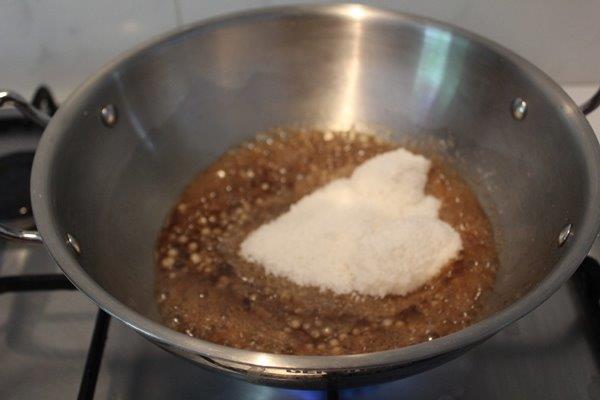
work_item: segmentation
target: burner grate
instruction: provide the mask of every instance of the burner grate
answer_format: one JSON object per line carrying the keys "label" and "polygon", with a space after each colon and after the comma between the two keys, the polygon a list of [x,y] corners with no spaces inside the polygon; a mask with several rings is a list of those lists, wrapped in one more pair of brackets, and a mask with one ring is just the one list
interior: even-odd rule
{"label": "burner grate", "polygon": [[93,399],[97,382],[109,328],[111,316],[99,308],[97,315],[93,333],[89,349],[79,390],[78,400],[82,400]]}
{"label": "burner grate", "polygon": [[[99,308],[97,315],[93,332],[79,389],[77,400],[93,400],[101,365],[110,324],[111,316]],[[35,291],[70,290],[77,290],[63,274],[41,274],[37,275],[11,276],[0,277],[0,294]],[[340,400],[340,392],[338,388],[334,386],[328,386],[326,390],[326,400]]]}
{"label": "burner grate", "polygon": [[[89,400],[93,399],[99,373],[111,317],[104,310],[99,310],[97,316],[93,333],[83,373],[78,396],[78,400]],[[5,293],[50,290],[74,290],[76,289],[64,275],[60,274],[44,274],[42,275],[36,275],[14,276],[0,277],[0,295]]]}
{"label": "burner grate", "polygon": [[[13,188],[10,196],[4,196],[0,201],[0,219],[9,220],[30,215],[29,194],[29,178],[33,156],[33,152],[16,152],[0,158],[0,180]],[[83,400],[93,399],[102,360],[111,317],[102,310],[98,310],[94,329],[87,356],[79,390],[78,399]],[[7,293],[17,293],[37,291],[76,290],[74,286],[64,275],[60,274],[48,274],[13,276],[0,277],[0,295]],[[32,105],[52,116],[58,107],[49,89],[45,86],[40,86],[33,95]],[[41,133],[41,129],[30,125],[33,125],[21,117],[0,120],[0,133],[19,132],[26,127],[28,132],[37,132]]]}

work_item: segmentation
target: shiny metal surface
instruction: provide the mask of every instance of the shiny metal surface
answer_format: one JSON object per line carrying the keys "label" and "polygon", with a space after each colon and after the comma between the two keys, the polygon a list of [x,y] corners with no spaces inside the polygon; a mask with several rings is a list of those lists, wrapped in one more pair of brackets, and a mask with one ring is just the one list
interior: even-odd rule
{"label": "shiny metal surface", "polygon": [[0,108],[9,105],[14,106],[18,110],[26,117],[40,127],[45,128],[50,121],[50,117],[34,107],[20,95],[13,91],[5,90],[0,92]]}
{"label": "shiny metal surface", "polygon": [[27,230],[23,230],[11,229],[10,227],[0,224],[0,238],[9,240],[13,240],[22,242],[35,243],[42,243],[42,239],[40,235],[37,231]]}
{"label": "shiny metal surface", "polygon": [[115,125],[117,121],[118,115],[117,110],[114,105],[110,104],[106,105],[107,106],[102,107],[100,112],[103,123],[108,127],[111,127]]}
{"label": "shiny metal surface", "polygon": [[571,224],[567,224],[561,231],[559,234],[558,239],[557,241],[559,246],[563,246],[566,242],[571,236],[572,232],[572,226]]}
{"label": "shiny metal surface", "polygon": [[516,120],[521,120],[526,117],[527,109],[527,103],[524,99],[520,98],[516,98],[511,104],[511,108],[513,116]]}
{"label": "shiny metal surface", "polygon": [[[587,252],[600,228],[599,147],[591,129],[578,108],[554,82],[526,61],[495,44],[464,31],[426,19],[355,5],[291,7],[251,12],[213,20],[164,37],[117,60],[86,82],[61,108],[44,133],[35,161],[32,179],[32,200],[36,221],[51,254],[74,284],[105,310],[170,351],[207,366],[256,382],[308,387],[333,381],[341,385],[366,383],[409,375],[445,362],[481,342],[539,305],[567,280]],[[153,248],[156,232],[188,179],[230,147],[274,126],[296,124],[337,129],[355,129],[390,132],[394,139],[437,143],[478,192],[495,227],[501,265],[493,296],[488,300],[489,317],[461,331],[429,342],[390,351],[349,356],[315,357],[277,355],[234,349],[195,339],[171,330],[159,323],[153,296]],[[97,135],[102,126],[95,111],[101,104],[113,104],[121,110],[119,122],[108,135]],[[526,119],[517,122],[506,109],[516,94],[526,99],[530,108]],[[86,251],[77,259],[62,239],[67,231],[75,234]],[[556,238],[567,221],[578,229],[564,247],[556,247]]]}
{"label": "shiny metal surface", "polygon": [[72,234],[68,233],[66,235],[66,243],[79,255],[80,255],[82,251],[80,245],[78,241]]}

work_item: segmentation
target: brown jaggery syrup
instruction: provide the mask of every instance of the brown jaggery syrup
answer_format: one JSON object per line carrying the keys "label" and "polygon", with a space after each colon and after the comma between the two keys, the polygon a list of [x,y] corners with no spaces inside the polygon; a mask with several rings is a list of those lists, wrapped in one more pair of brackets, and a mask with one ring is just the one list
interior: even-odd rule
{"label": "brown jaggery syrup", "polygon": [[262,224],[285,212],[291,204],[332,180],[350,174],[356,166],[376,155],[397,148],[396,144],[376,136],[350,132],[277,130],[229,151],[197,176],[187,187],[172,211],[157,241],[156,296],[163,322],[172,328],[198,338],[233,347],[283,354],[328,355],[364,353],[395,348],[433,339],[464,328],[476,319],[482,296],[492,288],[497,267],[497,255],[490,223],[476,197],[464,180],[441,160],[433,159],[425,191],[441,200],[440,217],[461,234],[463,249],[459,258],[443,269],[442,273],[419,289],[405,296],[389,296],[378,298],[353,294],[341,295],[311,287],[299,286],[286,279],[267,274],[261,266],[246,262],[238,256],[239,245],[248,234]]}

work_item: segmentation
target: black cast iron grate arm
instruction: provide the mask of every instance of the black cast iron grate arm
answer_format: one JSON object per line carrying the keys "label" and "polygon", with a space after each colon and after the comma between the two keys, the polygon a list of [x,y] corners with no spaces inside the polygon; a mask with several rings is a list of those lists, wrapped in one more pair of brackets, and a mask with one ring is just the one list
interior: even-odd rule
{"label": "black cast iron grate arm", "polygon": [[[98,310],[94,329],[85,365],[78,396],[78,400],[89,400],[93,399],[97,382],[106,341],[111,317],[102,310]],[[29,275],[0,277],[0,294],[32,291],[55,290],[74,290],[75,288],[63,274],[43,274],[41,275]]]}

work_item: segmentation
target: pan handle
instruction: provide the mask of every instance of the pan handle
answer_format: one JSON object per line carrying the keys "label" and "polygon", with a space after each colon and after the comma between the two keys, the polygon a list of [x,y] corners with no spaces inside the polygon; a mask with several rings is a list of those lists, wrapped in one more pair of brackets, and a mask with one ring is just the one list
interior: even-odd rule
{"label": "pan handle", "polygon": [[23,116],[42,128],[45,128],[48,124],[50,120],[50,116],[47,115],[33,106],[17,93],[9,90],[0,90],[0,108],[1,108],[7,105],[11,105],[15,108],[20,111]]}
{"label": "pan handle", "polygon": [[[7,90],[0,90],[0,108],[10,105],[17,109],[23,116],[37,125],[43,128],[45,128],[50,120],[50,117],[34,107],[30,104],[20,95],[14,92]],[[14,229],[0,223],[0,238],[28,243],[41,243],[42,239],[39,232],[31,230],[20,230]]]}
{"label": "pan handle", "polygon": [[600,87],[595,94],[587,101],[583,104],[579,106],[583,114],[586,115],[590,113],[595,110],[599,105],[600,107]]}

